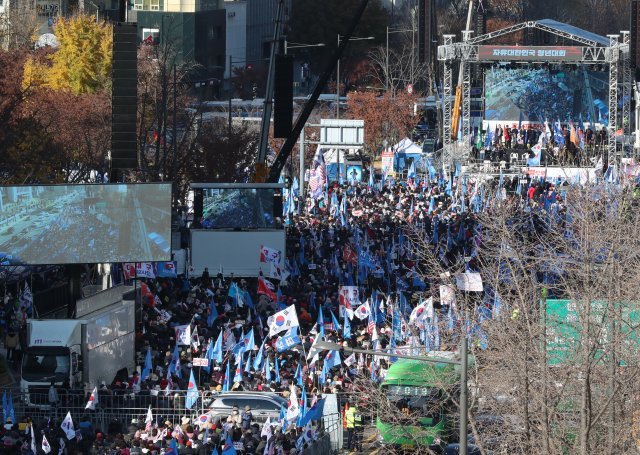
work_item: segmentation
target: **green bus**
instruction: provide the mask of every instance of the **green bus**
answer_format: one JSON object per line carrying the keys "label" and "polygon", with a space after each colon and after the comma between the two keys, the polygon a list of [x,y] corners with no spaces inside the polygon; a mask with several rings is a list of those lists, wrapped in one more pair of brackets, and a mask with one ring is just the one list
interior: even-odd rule
{"label": "green bus", "polygon": [[381,387],[388,397],[391,411],[385,410],[385,415],[378,414],[376,426],[384,444],[388,444],[408,449],[418,446],[437,450],[449,443],[456,442],[458,437],[456,428],[458,411],[450,398],[459,396],[460,378],[458,367],[447,363],[430,363],[416,360],[400,359],[390,366]]}

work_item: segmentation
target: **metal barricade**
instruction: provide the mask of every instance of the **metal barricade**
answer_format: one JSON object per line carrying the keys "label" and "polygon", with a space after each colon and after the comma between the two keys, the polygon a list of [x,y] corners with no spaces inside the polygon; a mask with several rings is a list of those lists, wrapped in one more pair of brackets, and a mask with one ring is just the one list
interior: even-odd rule
{"label": "metal barricade", "polygon": [[90,395],[83,390],[57,390],[59,399],[55,407],[49,404],[48,391],[31,391],[27,394],[18,389],[2,388],[0,394],[10,397],[14,408],[15,419],[19,422],[29,417],[35,422],[41,422],[49,419],[62,420],[69,411],[74,422],[89,420],[95,428],[105,431],[110,427],[114,428],[120,427],[123,432],[134,418],[143,424],[151,406],[154,423],[161,424],[167,420],[174,425],[181,425],[182,417],[189,417],[193,423],[200,415],[207,413],[215,394],[209,391],[199,391],[199,397],[192,409],[185,409],[186,390],[173,390],[168,393],[161,391],[143,391],[136,393],[129,391],[99,391],[96,410],[85,409]]}

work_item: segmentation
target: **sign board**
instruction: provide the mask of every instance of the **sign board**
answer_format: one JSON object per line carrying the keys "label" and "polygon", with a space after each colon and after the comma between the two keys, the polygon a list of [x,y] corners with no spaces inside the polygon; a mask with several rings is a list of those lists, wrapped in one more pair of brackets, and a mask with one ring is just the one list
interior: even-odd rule
{"label": "sign board", "polygon": [[406,88],[408,94],[412,94],[413,92],[413,84],[408,84]]}
{"label": "sign board", "polygon": [[344,148],[355,148],[364,146],[364,120],[321,119],[320,126],[321,130],[320,139],[320,147],[326,148],[329,147],[337,147],[344,146]]}
{"label": "sign board", "polygon": [[[606,355],[606,348],[611,336],[608,332],[610,328],[611,311],[607,310],[606,302],[600,301],[594,301],[589,312],[583,311],[583,302],[579,305],[570,300],[560,299],[547,299],[545,303],[546,323],[546,341],[547,361],[548,365],[560,365],[573,361],[581,348],[581,340],[583,329],[584,317],[589,316],[590,330],[599,334],[603,349],[598,349],[595,355],[599,357]],[[640,350],[640,334],[637,329],[640,318],[640,312],[633,305],[623,303],[616,305],[619,328],[623,342],[619,353],[621,365],[625,365],[625,358],[636,358]]]}
{"label": "sign board", "polygon": [[192,361],[192,365],[195,366],[201,367],[205,367],[209,366],[209,360],[206,358],[193,358]]}
{"label": "sign board", "polygon": [[582,61],[582,47],[574,46],[553,46],[549,47],[535,46],[513,46],[491,45],[480,45],[478,48],[478,60],[501,61],[560,61],[564,62],[571,61]]}
{"label": "sign board", "polygon": [[387,173],[392,172],[393,170],[393,165],[394,153],[392,152],[382,152],[381,157],[381,166],[384,171],[386,169]]}
{"label": "sign board", "polygon": [[36,11],[38,16],[43,17],[54,17],[59,15],[60,11],[60,0],[36,0]]}

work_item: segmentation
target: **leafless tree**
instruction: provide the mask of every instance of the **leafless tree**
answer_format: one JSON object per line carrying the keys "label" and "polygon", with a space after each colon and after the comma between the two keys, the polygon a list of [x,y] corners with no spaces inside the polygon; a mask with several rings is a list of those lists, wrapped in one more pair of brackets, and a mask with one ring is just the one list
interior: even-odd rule
{"label": "leafless tree", "polygon": [[34,2],[26,1],[17,1],[13,0],[5,3],[6,10],[4,14],[0,14],[0,44],[6,49],[11,49],[27,47],[33,44],[36,39],[39,26],[38,20],[34,6]]}

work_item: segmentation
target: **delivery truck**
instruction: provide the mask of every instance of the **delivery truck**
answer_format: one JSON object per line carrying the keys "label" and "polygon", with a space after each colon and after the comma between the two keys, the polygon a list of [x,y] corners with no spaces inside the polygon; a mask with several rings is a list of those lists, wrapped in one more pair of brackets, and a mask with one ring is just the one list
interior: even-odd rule
{"label": "delivery truck", "polygon": [[76,319],[27,319],[27,347],[23,355],[20,386],[26,406],[48,407],[48,391],[52,382],[59,386],[67,382],[72,389],[99,386],[102,382],[111,383],[117,375],[126,378],[135,368],[135,289],[131,286],[118,286],[98,293],[76,303]]}

